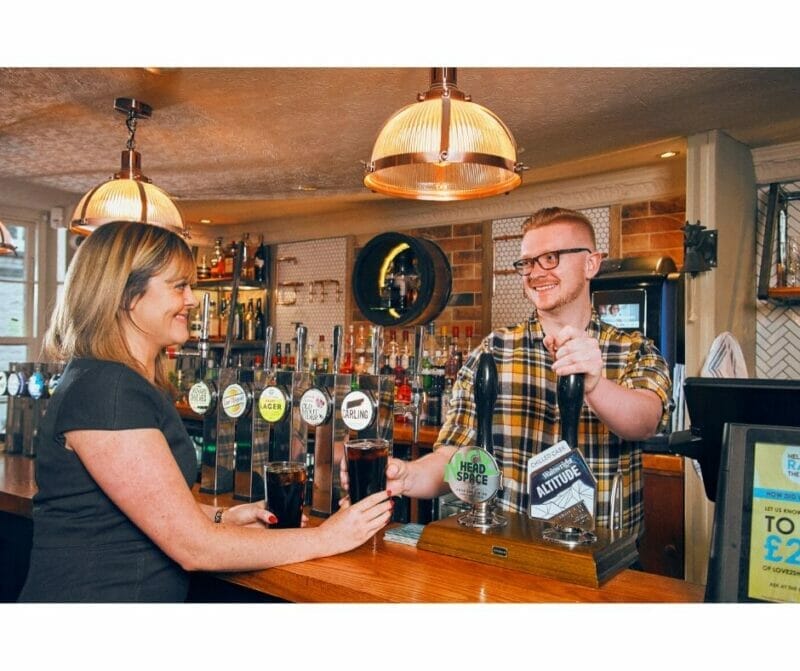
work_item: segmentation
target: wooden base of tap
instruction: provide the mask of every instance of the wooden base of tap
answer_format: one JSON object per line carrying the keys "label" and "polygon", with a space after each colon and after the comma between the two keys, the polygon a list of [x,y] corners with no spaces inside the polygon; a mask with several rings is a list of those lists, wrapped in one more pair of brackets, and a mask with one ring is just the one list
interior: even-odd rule
{"label": "wooden base of tap", "polygon": [[594,531],[597,539],[594,543],[570,546],[546,540],[541,536],[546,524],[519,514],[503,511],[503,515],[508,518],[508,524],[500,528],[484,530],[462,526],[455,516],[427,524],[416,546],[420,549],[501,567],[512,569],[596,588],[637,560],[638,554],[634,536],[599,528]]}

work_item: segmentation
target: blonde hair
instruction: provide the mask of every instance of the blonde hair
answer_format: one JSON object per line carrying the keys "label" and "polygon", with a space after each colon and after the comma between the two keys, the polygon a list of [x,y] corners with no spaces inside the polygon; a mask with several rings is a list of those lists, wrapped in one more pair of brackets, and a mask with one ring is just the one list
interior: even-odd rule
{"label": "blonde hair", "polygon": [[596,249],[596,238],[594,228],[590,220],[584,214],[580,212],[559,207],[551,207],[547,208],[543,208],[535,212],[527,219],[522,224],[522,233],[524,234],[530,230],[539,228],[558,223],[570,223],[575,224],[583,228],[590,237],[592,248]]}
{"label": "blonde hair", "polygon": [[[83,241],[72,260],[65,279],[64,291],[57,303],[44,338],[44,354],[52,360],[66,361],[72,358],[92,358],[119,362],[145,375],[144,366],[135,359],[123,334],[122,324],[134,299],[144,293],[150,279],[176,260],[190,281],[194,280],[195,266],[192,252],[182,238],[165,228],[136,222],[113,222],[101,226]],[[159,387],[168,388],[164,367],[164,353],[157,358],[155,381]]]}

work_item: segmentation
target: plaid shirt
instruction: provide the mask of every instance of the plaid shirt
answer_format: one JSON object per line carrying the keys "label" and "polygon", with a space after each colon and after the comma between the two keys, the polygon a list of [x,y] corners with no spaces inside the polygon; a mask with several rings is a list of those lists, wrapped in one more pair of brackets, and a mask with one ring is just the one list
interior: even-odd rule
{"label": "plaid shirt", "polygon": [[[551,368],[554,360],[543,344],[544,333],[535,309],[529,320],[510,328],[500,329],[489,335],[498,371],[499,388],[493,418],[493,437],[494,453],[502,471],[504,488],[499,496],[502,507],[522,513],[528,511],[527,466],[529,458],[559,441],[561,435],[557,393],[557,377]],[[623,528],[640,535],[643,531],[642,462],[641,445],[624,441],[610,431],[584,402],[580,415],[578,430],[578,446],[597,480],[597,525],[608,528],[609,524],[610,491],[614,474],[619,469],[623,474]],[[604,365],[603,376],[627,388],[653,390],[661,399],[663,410],[658,430],[666,428],[669,417],[670,380],[667,364],[651,341],[639,333],[628,334],[600,321],[594,310],[586,333],[598,339]],[[474,399],[473,382],[481,346],[469,355],[457,377],[445,421],[435,445],[471,445],[477,443],[477,422]]]}

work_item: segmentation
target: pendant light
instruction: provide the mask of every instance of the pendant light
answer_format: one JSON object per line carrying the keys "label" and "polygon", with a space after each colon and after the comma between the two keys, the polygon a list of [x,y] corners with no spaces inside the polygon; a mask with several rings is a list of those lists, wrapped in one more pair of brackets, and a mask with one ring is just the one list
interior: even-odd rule
{"label": "pendant light", "polygon": [[135,149],[135,136],[137,120],[152,117],[152,108],[147,103],[131,98],[116,98],[113,106],[116,110],[125,114],[129,136],[126,147],[121,153],[121,169],[109,180],[95,187],[85,194],[74,211],[69,230],[86,236],[101,225],[115,221],[136,221],[164,227],[186,237],[186,230],[178,208],[166,192],[152,184],[150,179],[141,173],[141,155]]}
{"label": "pendant light", "polygon": [[17,256],[16,248],[13,244],[11,235],[7,227],[0,220],[0,256],[7,255],[12,255]]}
{"label": "pendant light", "polygon": [[457,87],[456,68],[431,68],[431,87],[426,93],[418,95],[418,101],[399,110],[384,124],[374,145],[371,158],[366,166],[365,187],[386,195],[420,200],[447,201],[480,198],[509,192],[521,184],[521,173],[526,167],[516,159],[516,144],[511,132],[497,116],[485,107],[475,103]]}

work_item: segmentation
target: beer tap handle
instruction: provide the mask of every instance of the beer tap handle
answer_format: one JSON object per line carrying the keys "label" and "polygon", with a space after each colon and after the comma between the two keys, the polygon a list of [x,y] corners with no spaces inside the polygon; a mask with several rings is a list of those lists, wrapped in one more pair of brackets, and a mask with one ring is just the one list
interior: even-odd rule
{"label": "beer tap handle", "polygon": [[198,345],[198,352],[200,359],[200,368],[201,380],[204,375],[209,351],[209,330],[210,308],[210,294],[204,291],[202,306],[201,329]]}
{"label": "beer tap handle", "polygon": [[263,363],[263,370],[269,370],[271,366],[271,357],[274,329],[273,325],[268,325],[265,330],[265,341]]}
{"label": "beer tap handle", "polygon": [[415,378],[419,375],[424,349],[425,325],[416,326],[415,333],[414,366],[413,373]]}
{"label": "beer tap handle", "polygon": [[484,345],[484,351],[479,355],[475,379],[474,392],[478,422],[478,444],[490,454],[493,454],[492,423],[495,404],[497,396],[497,383],[498,377],[496,364],[493,356],[487,345]]}
{"label": "beer tap handle", "polygon": [[559,377],[557,389],[557,397],[561,423],[561,438],[566,441],[570,448],[577,448],[578,423],[584,395],[584,374],[572,374]]}
{"label": "beer tap handle", "polygon": [[383,327],[376,325],[372,327],[373,332],[372,339],[372,375],[378,375],[380,371],[380,355],[383,349]]}
{"label": "beer tap handle", "polygon": [[333,332],[333,374],[339,374],[343,347],[343,326],[335,324]]}
{"label": "beer tap handle", "polygon": [[424,344],[424,325],[416,326],[415,333],[414,362],[412,373],[412,399],[413,411],[412,442],[417,445],[419,438],[419,431],[421,420],[421,412],[423,387],[420,375],[421,362]]}
{"label": "beer tap handle", "polygon": [[230,366],[231,349],[233,337],[233,327],[237,304],[243,253],[244,241],[239,241],[236,246],[232,282],[230,304],[228,310],[228,319],[223,357],[223,366]]}
{"label": "beer tap handle", "polygon": [[298,324],[296,332],[297,341],[296,358],[296,363],[295,372],[302,372],[305,367],[305,357],[307,333],[307,327]]}

